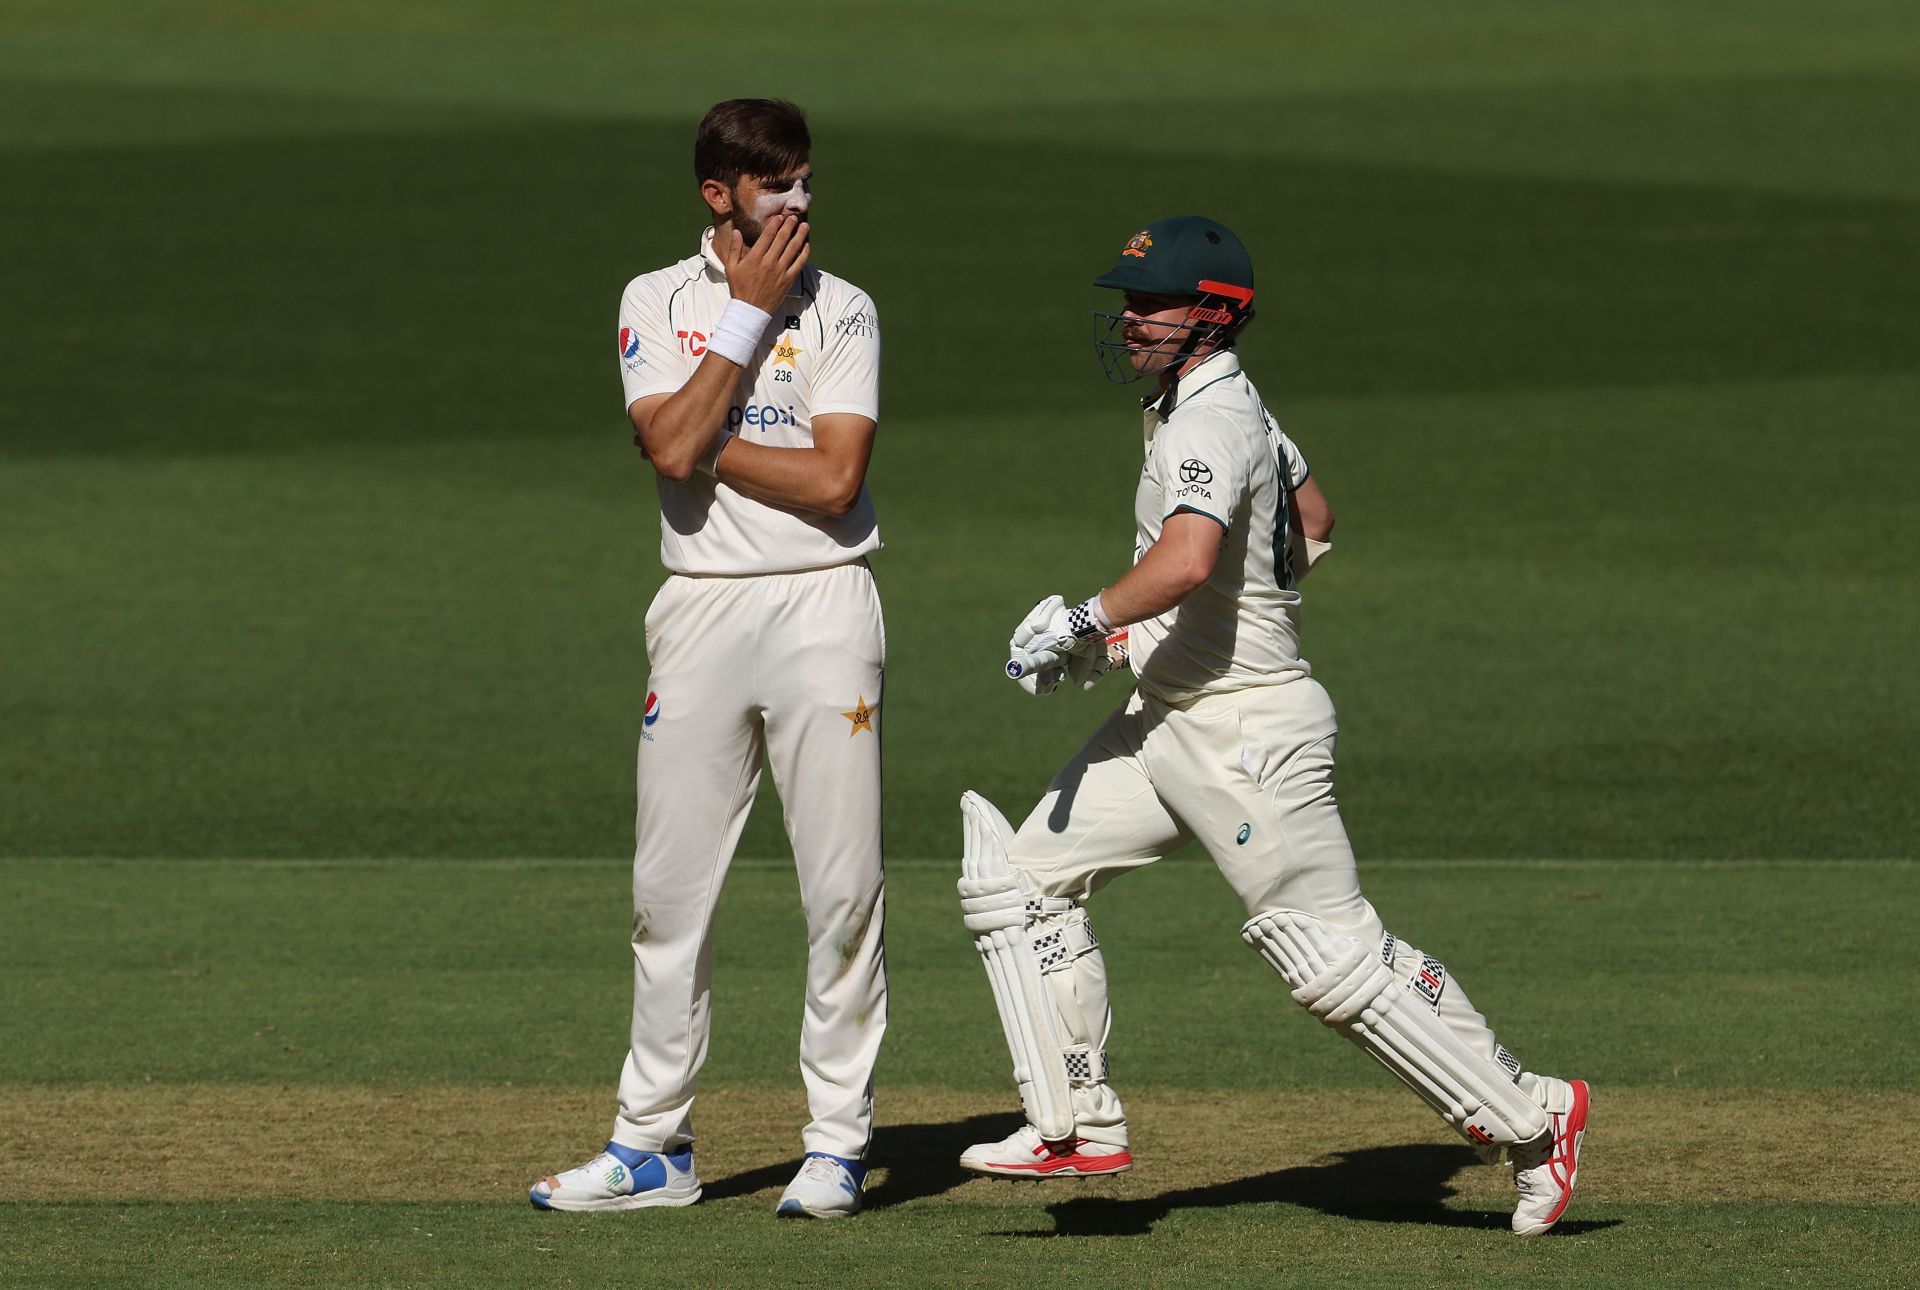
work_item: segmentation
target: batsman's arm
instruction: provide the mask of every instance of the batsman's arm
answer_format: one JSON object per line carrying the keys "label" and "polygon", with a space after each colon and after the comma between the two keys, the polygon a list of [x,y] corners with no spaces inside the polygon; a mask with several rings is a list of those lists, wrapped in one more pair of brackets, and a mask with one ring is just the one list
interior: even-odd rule
{"label": "batsman's arm", "polygon": [[1336,518],[1332,508],[1313,475],[1309,475],[1290,495],[1299,530],[1304,536],[1317,542],[1329,542]]}
{"label": "batsman's arm", "polygon": [[1219,555],[1224,527],[1210,516],[1183,509],[1166,518],[1160,536],[1126,574],[1100,594],[1100,603],[1113,629],[1154,618],[1174,608],[1211,576]]}
{"label": "batsman's arm", "polygon": [[1330,552],[1334,517],[1331,506],[1313,478],[1309,476],[1289,492],[1289,505],[1293,520],[1288,537],[1291,564],[1296,585]]}
{"label": "batsman's arm", "polygon": [[723,482],[760,501],[837,517],[846,515],[859,500],[872,451],[877,422],[865,416],[841,413],[817,416],[812,420],[813,447],[773,447],[733,437],[725,442],[715,463],[714,473]]}

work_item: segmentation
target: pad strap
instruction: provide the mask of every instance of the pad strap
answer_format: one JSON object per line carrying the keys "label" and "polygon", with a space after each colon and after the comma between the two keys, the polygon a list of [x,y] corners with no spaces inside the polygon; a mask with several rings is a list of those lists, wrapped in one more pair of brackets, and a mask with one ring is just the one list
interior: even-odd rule
{"label": "pad strap", "polygon": [[1078,1087],[1085,1087],[1106,1082],[1109,1078],[1110,1068],[1105,1051],[1085,1044],[1078,1044],[1067,1047],[1063,1053],[1069,1084]]}
{"label": "pad strap", "polygon": [[[1047,931],[1029,930],[1029,940],[1042,973],[1052,973],[1070,969],[1076,959],[1099,948],[1099,943],[1090,921],[1083,918],[1073,922],[1053,924]],[[1029,911],[1034,902],[1029,901]]]}

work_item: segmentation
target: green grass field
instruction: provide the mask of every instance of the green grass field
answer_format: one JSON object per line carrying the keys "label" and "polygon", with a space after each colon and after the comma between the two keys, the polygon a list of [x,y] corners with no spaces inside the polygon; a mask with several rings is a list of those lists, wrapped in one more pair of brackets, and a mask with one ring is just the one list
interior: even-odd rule
{"label": "green grass field", "polygon": [[[1908,496],[1920,463],[1920,20],[1898,2],[1168,6],[873,3],[670,14],[578,4],[0,0],[0,914],[0,1284],[597,1284],[660,1274],[710,1284],[1361,1283],[1887,1282],[1920,1258],[1919,974],[1898,948],[1920,895],[1920,513]],[[1117,693],[1031,702],[996,676],[1006,627],[1036,597],[1110,582],[1128,553],[1138,420],[1088,352],[1089,280],[1142,221],[1186,209],[1214,214],[1251,245],[1263,299],[1244,357],[1340,512],[1337,552],[1307,586],[1306,651],[1342,712],[1341,797],[1372,897],[1396,930],[1443,957],[1528,1063],[1592,1079],[1597,1118],[1574,1221],[1534,1244],[1505,1236],[1502,1185],[1361,1057],[1311,1024],[1237,938],[1238,906],[1204,859],[1185,855],[1117,885],[1094,906],[1114,981],[1120,1082],[1136,1110],[1140,1168],[1060,1192],[963,1179],[957,1148],[1008,1127],[1014,1104],[989,1000],[951,901],[959,791],[977,787],[1018,815]],[[723,906],[698,1208],[591,1220],[532,1212],[524,1186],[598,1145],[625,1032],[632,747],[647,680],[639,624],[659,576],[652,484],[625,431],[610,340],[620,286],[694,244],[691,126],[715,99],[767,92],[799,99],[815,123],[817,261],[874,294],[888,345],[876,490],[891,654],[887,711],[892,997],[872,1213],[817,1230],[770,1217],[797,1150],[798,898],[770,792],[757,809]]]}

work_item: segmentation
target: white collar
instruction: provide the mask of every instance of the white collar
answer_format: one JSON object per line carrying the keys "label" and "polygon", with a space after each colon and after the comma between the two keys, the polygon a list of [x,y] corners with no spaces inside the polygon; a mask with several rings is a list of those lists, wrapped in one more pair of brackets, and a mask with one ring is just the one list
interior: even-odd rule
{"label": "white collar", "polygon": [[706,265],[721,281],[725,281],[727,276],[725,266],[714,246],[716,227],[710,224],[702,231],[700,243],[700,255]]}
{"label": "white collar", "polygon": [[1142,404],[1144,411],[1170,416],[1181,404],[1206,387],[1241,372],[1237,354],[1232,348],[1226,348],[1208,355],[1189,371],[1177,378],[1168,389],[1144,398]]}

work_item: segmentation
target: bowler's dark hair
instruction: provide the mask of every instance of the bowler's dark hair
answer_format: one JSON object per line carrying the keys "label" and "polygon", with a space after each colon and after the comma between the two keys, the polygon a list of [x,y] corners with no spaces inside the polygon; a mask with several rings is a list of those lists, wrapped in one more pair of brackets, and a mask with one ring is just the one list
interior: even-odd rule
{"label": "bowler's dark hair", "polygon": [[782,99],[736,99],[719,103],[711,108],[700,123],[695,144],[694,169],[699,183],[712,179],[733,187],[743,175],[758,178],[782,177],[809,161],[811,141],[803,109]]}

